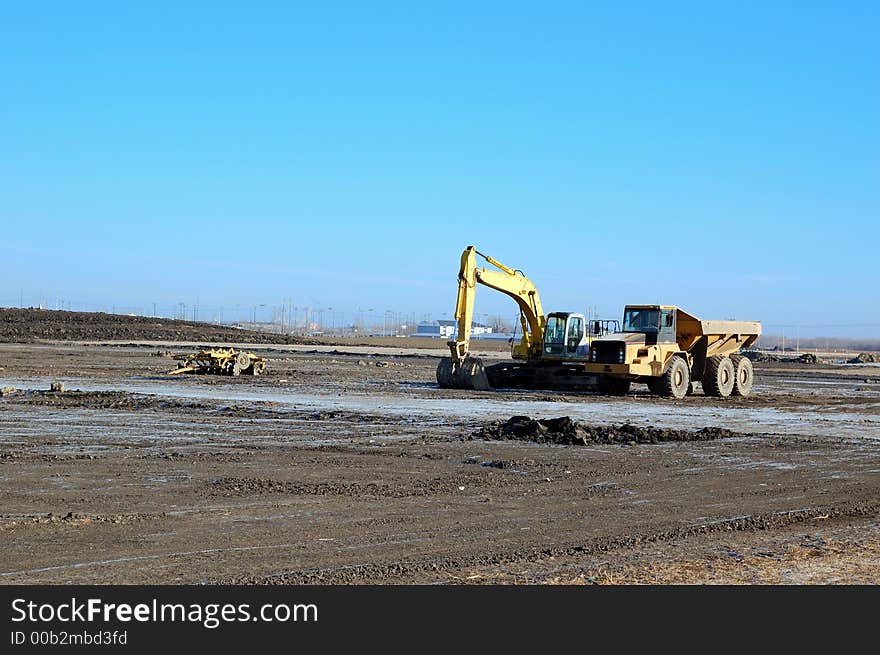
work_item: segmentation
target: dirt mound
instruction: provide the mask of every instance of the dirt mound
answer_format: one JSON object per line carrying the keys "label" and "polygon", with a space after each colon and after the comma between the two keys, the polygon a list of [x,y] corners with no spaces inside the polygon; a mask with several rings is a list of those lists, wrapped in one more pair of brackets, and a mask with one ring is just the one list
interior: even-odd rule
{"label": "dirt mound", "polygon": [[862,352],[855,357],[847,361],[847,363],[859,364],[862,363],[880,363],[880,353],[876,352],[871,353],[867,352]]}
{"label": "dirt mound", "polygon": [[487,440],[518,440],[569,445],[608,444],[652,444],[677,441],[703,441],[740,436],[736,433],[722,428],[706,427],[695,431],[648,427],[641,427],[629,424],[592,426],[577,423],[568,416],[548,419],[535,419],[525,416],[515,416],[506,421],[495,421],[485,425],[474,433],[474,437]]}
{"label": "dirt mound", "polygon": [[778,355],[756,351],[742,351],[742,355],[753,362],[774,362],[783,361],[784,358]]}
{"label": "dirt mound", "polygon": [[754,362],[784,362],[793,363],[816,364],[825,363],[812,353],[804,353],[798,356],[789,356],[757,351],[742,351],[741,355]]}
{"label": "dirt mound", "polygon": [[211,343],[261,343],[306,344],[318,343],[305,338],[259,332],[205,323],[148,317],[111,314],[31,309],[0,309],[0,342],[30,343],[46,340],[72,340],[77,341],[114,340],[187,341]]}

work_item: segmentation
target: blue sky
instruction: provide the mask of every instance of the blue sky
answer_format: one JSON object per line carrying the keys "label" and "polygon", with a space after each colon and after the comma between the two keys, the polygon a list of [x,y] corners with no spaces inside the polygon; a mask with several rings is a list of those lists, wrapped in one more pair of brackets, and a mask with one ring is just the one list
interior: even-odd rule
{"label": "blue sky", "polygon": [[[880,238],[880,4],[875,2],[483,3],[164,3],[4,3],[0,9],[0,219],[5,227],[0,305],[71,302],[74,307],[191,303],[207,306],[295,303],[352,312],[365,307],[436,317],[451,314],[459,254],[470,243],[534,279],[548,310],[592,310],[616,318],[627,301],[675,303],[706,317],[762,320],[768,333],[799,326],[801,335],[880,336],[877,257]],[[486,289],[478,297],[478,313],[516,315],[512,301]]]}

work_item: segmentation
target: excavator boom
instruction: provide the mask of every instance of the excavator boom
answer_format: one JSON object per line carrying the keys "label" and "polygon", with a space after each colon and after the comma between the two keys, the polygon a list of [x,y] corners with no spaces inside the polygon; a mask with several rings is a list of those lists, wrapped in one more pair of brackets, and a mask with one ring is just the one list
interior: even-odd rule
{"label": "excavator boom", "polygon": [[[476,286],[479,283],[506,294],[515,300],[519,308],[523,335],[519,344],[514,347],[512,356],[516,359],[539,358],[546,321],[538,292],[534,284],[519,271],[511,268],[480,252],[473,246],[469,246],[462,252],[458,281],[458,289],[455,312],[457,324],[457,333],[454,339],[448,342],[452,359],[442,360],[437,372],[438,381],[442,387],[488,389],[489,385],[482,362],[469,354]],[[480,256],[499,270],[476,267],[476,255]]]}

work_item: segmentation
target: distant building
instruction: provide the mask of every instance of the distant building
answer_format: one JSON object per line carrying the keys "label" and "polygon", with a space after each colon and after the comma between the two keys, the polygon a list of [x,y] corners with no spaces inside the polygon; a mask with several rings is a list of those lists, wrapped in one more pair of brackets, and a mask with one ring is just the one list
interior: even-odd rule
{"label": "distant building", "polygon": [[[416,333],[412,336],[434,338],[454,338],[457,334],[457,322],[452,320],[440,320],[431,322],[425,322],[418,324]],[[487,334],[492,333],[492,327],[474,322],[472,324],[472,336]]]}

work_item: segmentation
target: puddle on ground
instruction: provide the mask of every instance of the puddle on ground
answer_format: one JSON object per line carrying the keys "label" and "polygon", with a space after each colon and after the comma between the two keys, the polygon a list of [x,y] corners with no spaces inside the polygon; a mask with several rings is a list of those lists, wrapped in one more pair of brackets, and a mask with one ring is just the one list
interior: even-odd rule
{"label": "puddle on ground", "polygon": [[[684,402],[665,404],[640,402],[639,397],[609,400],[594,396],[565,402],[541,400],[507,400],[501,398],[411,398],[370,393],[311,394],[260,388],[243,389],[228,385],[212,385],[208,387],[195,387],[170,384],[165,381],[118,382],[106,384],[66,377],[65,382],[69,389],[87,391],[123,391],[188,399],[246,402],[269,402],[295,410],[344,411],[393,417],[398,420],[402,417],[466,420],[505,419],[515,415],[527,415],[540,418],[569,415],[574,420],[597,424],[628,423],[683,429],[713,426],[748,433],[770,433],[880,439],[880,405],[867,405],[859,412],[818,413],[807,407],[778,408],[695,404]],[[48,389],[49,381],[38,379],[24,380],[0,379],[0,386],[11,385],[20,388]],[[152,430],[154,438],[169,438],[169,434],[155,435],[156,421],[146,418],[142,427],[147,434]],[[203,435],[185,428],[175,435],[177,439],[194,440]],[[62,413],[68,418],[82,410],[67,410]]]}

